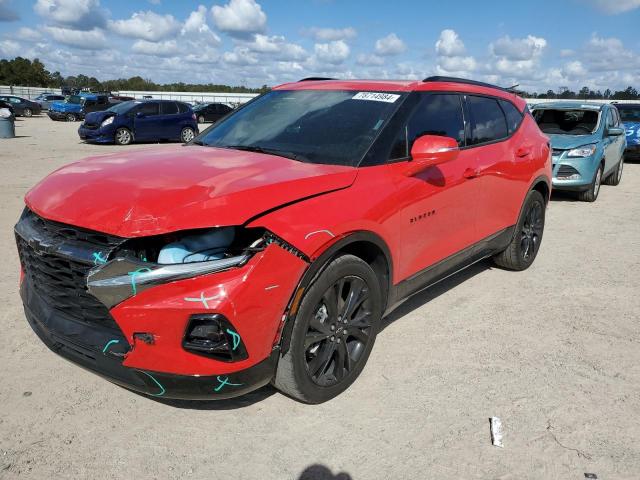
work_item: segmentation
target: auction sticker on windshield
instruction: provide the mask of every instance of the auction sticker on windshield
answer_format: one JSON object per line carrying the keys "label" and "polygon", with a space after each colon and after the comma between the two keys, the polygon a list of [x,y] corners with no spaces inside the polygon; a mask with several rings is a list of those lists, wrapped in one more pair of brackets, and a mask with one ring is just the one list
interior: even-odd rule
{"label": "auction sticker on windshield", "polygon": [[382,93],[380,92],[360,92],[355,95],[351,99],[360,100],[377,101],[390,103],[394,103],[401,96],[397,94]]}

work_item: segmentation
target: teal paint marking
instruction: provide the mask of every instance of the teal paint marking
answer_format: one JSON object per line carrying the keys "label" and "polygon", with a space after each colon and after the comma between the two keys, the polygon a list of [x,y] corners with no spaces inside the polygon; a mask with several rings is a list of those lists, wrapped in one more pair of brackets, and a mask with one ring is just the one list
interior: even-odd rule
{"label": "teal paint marking", "polygon": [[218,376],[216,378],[220,384],[214,389],[215,392],[219,392],[225,385],[234,386],[240,386],[244,384],[241,384],[233,383],[229,382],[229,377],[227,376],[222,379],[220,378],[222,377]]}
{"label": "teal paint marking", "polygon": [[156,379],[150,374],[144,371],[138,370],[137,371],[146,375],[162,390],[160,392],[155,394],[151,393],[149,393],[150,395],[155,396],[162,396],[166,392],[164,387],[160,384],[157,379]]}
{"label": "teal paint marking", "polygon": [[119,340],[110,340],[110,341],[106,343],[102,351],[102,353],[106,355],[106,353],[109,348],[112,344],[116,344],[119,343]]}
{"label": "teal paint marking", "polygon": [[229,329],[226,329],[227,334],[228,333],[232,336],[233,344],[232,350],[236,350],[240,343],[240,335],[236,332]]}
{"label": "teal paint marking", "polygon": [[93,253],[94,265],[99,265],[107,263],[107,259],[103,257],[103,256],[102,252],[95,252]]}
{"label": "teal paint marking", "polygon": [[144,267],[132,272],[128,272],[128,275],[132,276],[131,277],[131,283],[133,295],[137,295],[137,289],[135,281],[136,276],[140,275],[140,274],[145,272],[149,272],[153,271],[149,268]]}

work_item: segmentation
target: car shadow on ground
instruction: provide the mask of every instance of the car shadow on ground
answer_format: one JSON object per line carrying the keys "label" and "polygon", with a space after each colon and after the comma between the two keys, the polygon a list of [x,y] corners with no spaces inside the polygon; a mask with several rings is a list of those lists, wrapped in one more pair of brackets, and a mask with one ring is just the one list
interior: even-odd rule
{"label": "car shadow on ground", "polygon": [[315,464],[307,467],[300,475],[297,480],[353,480],[350,474],[344,472],[340,472],[334,475],[330,469],[324,465],[319,464]]}
{"label": "car shadow on ground", "polygon": [[577,193],[569,191],[553,191],[551,195],[551,202],[575,202],[582,203],[577,197]]}
{"label": "car shadow on ground", "polygon": [[495,266],[489,258],[476,263],[430,287],[417,293],[410,297],[401,304],[385,317],[382,320],[380,332],[384,331],[388,326],[417,309],[420,308],[441,295],[445,294],[467,280]]}

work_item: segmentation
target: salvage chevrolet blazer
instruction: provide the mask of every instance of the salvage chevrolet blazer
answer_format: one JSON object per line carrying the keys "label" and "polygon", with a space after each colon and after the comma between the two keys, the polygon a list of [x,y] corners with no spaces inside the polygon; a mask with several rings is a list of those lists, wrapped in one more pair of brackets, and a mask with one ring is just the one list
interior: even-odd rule
{"label": "salvage chevrolet blazer", "polygon": [[45,344],[58,354],[121,385],[153,396],[190,399],[226,398],[240,395],[272,382],[280,391],[303,402],[319,403],[335,397],[353,383],[367,361],[384,315],[411,295],[484,258],[493,257],[499,266],[522,271],[531,265],[540,249],[551,182],[550,146],[521,99],[506,89],[467,80],[431,76],[423,81],[346,81],[315,79],[282,85],[244,105],[184,146],[157,147],[94,157],[58,169],[27,193],[25,209],[15,229],[22,270],[20,289],[28,322]]}

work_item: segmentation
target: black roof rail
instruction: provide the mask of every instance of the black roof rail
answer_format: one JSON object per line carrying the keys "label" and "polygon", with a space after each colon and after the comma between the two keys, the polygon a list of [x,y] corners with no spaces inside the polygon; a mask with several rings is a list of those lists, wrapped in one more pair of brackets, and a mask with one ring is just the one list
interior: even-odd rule
{"label": "black roof rail", "polygon": [[336,80],[335,78],[323,77],[307,77],[300,80],[299,81],[299,82],[310,81],[319,81],[332,80]]}
{"label": "black roof rail", "polygon": [[440,76],[432,76],[424,79],[423,82],[451,82],[478,86],[492,88],[501,90],[506,91],[513,92],[513,90],[504,88],[499,86],[483,82],[467,79],[454,77]]}

